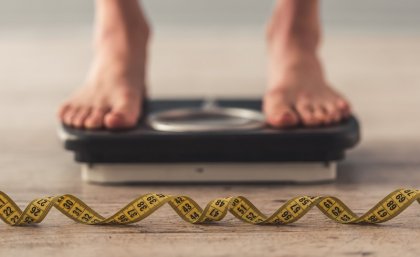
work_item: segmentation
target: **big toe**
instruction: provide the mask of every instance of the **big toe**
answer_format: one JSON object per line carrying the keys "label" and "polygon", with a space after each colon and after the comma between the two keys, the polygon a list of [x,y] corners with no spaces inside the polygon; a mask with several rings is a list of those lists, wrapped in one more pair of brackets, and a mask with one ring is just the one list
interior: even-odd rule
{"label": "big toe", "polygon": [[266,120],[268,124],[274,127],[279,128],[284,128],[296,126],[299,122],[298,117],[294,111],[281,97],[276,98],[270,97],[266,97],[264,105],[264,111],[266,116]]}
{"label": "big toe", "polygon": [[132,108],[120,108],[112,110],[110,112],[105,115],[104,123],[106,128],[113,129],[125,129],[134,127],[137,123],[139,115],[139,110],[136,110]]}
{"label": "big toe", "polygon": [[107,109],[103,108],[94,108],[84,122],[84,127],[88,129],[98,129],[102,127],[103,127],[103,121],[105,116],[108,111]]}

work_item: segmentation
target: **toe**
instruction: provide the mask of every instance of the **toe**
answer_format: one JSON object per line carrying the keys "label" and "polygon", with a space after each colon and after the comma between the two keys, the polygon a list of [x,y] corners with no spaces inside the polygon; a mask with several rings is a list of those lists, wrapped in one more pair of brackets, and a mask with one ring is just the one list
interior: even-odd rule
{"label": "toe", "polygon": [[141,111],[138,105],[133,101],[128,101],[123,103],[122,103],[113,107],[112,110],[105,115],[104,124],[107,128],[112,129],[124,129],[133,127],[137,124],[139,116]]}
{"label": "toe", "polygon": [[299,122],[298,116],[286,99],[284,92],[272,92],[267,94],[264,100],[264,112],[266,116],[267,122],[270,125],[277,128],[284,128],[296,126]]}
{"label": "toe", "polygon": [[267,122],[270,125],[279,128],[283,128],[290,127],[294,126],[298,124],[298,118],[296,114],[288,105],[280,103],[270,106],[264,107],[265,111]]}
{"label": "toe", "polygon": [[114,129],[130,127],[135,125],[128,121],[126,114],[119,112],[109,112],[105,117],[105,126],[110,129]]}
{"label": "toe", "polygon": [[84,125],[85,120],[89,115],[91,111],[91,108],[87,107],[84,107],[79,110],[72,120],[72,125],[77,128],[82,128]]}
{"label": "toe", "polygon": [[88,129],[97,129],[103,127],[104,122],[104,118],[108,110],[103,108],[93,108],[88,116],[85,118],[84,123],[84,127]]}
{"label": "toe", "polygon": [[105,115],[104,124],[107,128],[112,129],[121,129],[130,128],[134,127],[137,123],[139,115],[139,111],[138,108],[123,107],[121,108],[115,108],[109,112]]}
{"label": "toe", "polygon": [[315,105],[313,112],[313,116],[317,123],[320,124],[324,124],[324,125],[329,123],[329,120],[327,114],[322,106],[323,105],[317,105],[316,107]]}
{"label": "toe", "polygon": [[267,94],[264,100],[264,107],[263,107],[266,118],[267,123],[272,126],[277,128],[281,128],[292,127],[298,124],[299,120],[296,113],[286,101],[285,96],[282,92],[273,92]]}
{"label": "toe", "polygon": [[70,126],[72,125],[72,121],[73,119],[77,114],[79,108],[77,107],[71,107],[73,108],[69,108],[63,115],[63,121],[66,125]]}
{"label": "toe", "polygon": [[351,108],[347,101],[344,99],[340,98],[336,101],[336,105],[338,109],[341,114],[342,117],[346,118],[350,116],[351,112]]}
{"label": "toe", "polygon": [[321,124],[321,120],[320,122],[315,116],[314,111],[315,108],[312,105],[304,103],[298,103],[296,106],[301,122],[306,126],[317,126]]}
{"label": "toe", "polygon": [[64,117],[67,112],[71,107],[72,106],[68,103],[63,103],[65,104],[61,105],[58,111],[58,116],[61,121],[64,122]]}
{"label": "toe", "polygon": [[326,102],[323,106],[324,109],[327,115],[328,122],[326,123],[329,124],[336,123],[340,121],[342,117],[336,105],[332,102]]}
{"label": "toe", "polygon": [[297,125],[298,121],[298,117],[297,116],[289,107],[284,107],[283,109],[269,115],[267,115],[267,123],[274,127],[281,128],[293,127],[293,126]]}

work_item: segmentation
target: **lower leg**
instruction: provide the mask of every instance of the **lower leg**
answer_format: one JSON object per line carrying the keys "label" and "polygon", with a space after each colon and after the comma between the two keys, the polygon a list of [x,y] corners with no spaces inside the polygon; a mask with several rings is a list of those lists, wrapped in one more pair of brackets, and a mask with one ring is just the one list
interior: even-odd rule
{"label": "lower leg", "polygon": [[293,126],[301,123],[308,126],[313,126],[337,122],[349,115],[350,111],[349,106],[345,99],[329,86],[325,78],[322,66],[317,53],[320,39],[319,0],[279,0],[276,5],[271,19],[268,26],[267,34],[269,53],[268,81],[269,85],[264,101],[264,107],[268,123],[277,127],[284,127]]}
{"label": "lower leg", "polygon": [[95,39],[94,44],[95,54],[91,69],[85,84],[61,106],[59,113],[60,119],[67,125],[82,128],[124,128],[134,126],[141,112],[140,108],[145,90],[145,82],[147,45],[149,30],[147,22],[137,0],[96,0]]}

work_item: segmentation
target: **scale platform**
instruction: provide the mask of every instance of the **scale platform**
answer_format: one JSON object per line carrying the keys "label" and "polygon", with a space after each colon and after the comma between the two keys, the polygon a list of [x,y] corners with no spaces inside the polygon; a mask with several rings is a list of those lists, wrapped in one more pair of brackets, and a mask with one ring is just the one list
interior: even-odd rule
{"label": "scale platform", "polygon": [[[165,129],[171,118],[156,125],[150,119],[168,110],[175,119],[181,114],[170,110],[191,110],[203,108],[203,100],[150,100],[145,103],[144,111],[145,115],[134,129],[121,131],[93,130],[75,129],[64,125],[59,128],[59,135],[66,149],[74,152],[76,161],[82,164],[82,177],[84,181],[102,183],[209,182],[315,182],[334,180],[336,176],[337,162],[344,159],[346,150],[356,145],[359,140],[359,124],[354,116],[335,125],[313,128],[274,129],[264,124],[258,127],[255,122],[244,123],[238,119],[233,121],[232,125],[226,129],[198,130],[174,131]],[[241,100],[225,99],[216,101],[218,108],[234,111],[249,110],[249,112],[261,113],[261,100]],[[244,125],[245,129],[234,129],[237,124]],[[210,117],[207,125],[213,125]],[[186,125],[181,122],[181,128]]]}

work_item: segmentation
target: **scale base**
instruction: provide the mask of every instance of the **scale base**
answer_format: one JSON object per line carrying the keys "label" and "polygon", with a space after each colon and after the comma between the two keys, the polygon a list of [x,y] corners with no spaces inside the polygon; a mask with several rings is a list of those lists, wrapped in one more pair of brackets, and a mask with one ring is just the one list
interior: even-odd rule
{"label": "scale base", "polygon": [[98,183],[116,184],[133,183],[178,183],[199,182],[206,183],[223,182],[231,183],[246,182],[250,183],[273,182],[307,183],[331,181],[335,179],[337,167],[336,162],[321,163],[315,162],[303,163],[180,163],[158,164],[82,164],[82,180],[87,182]]}

